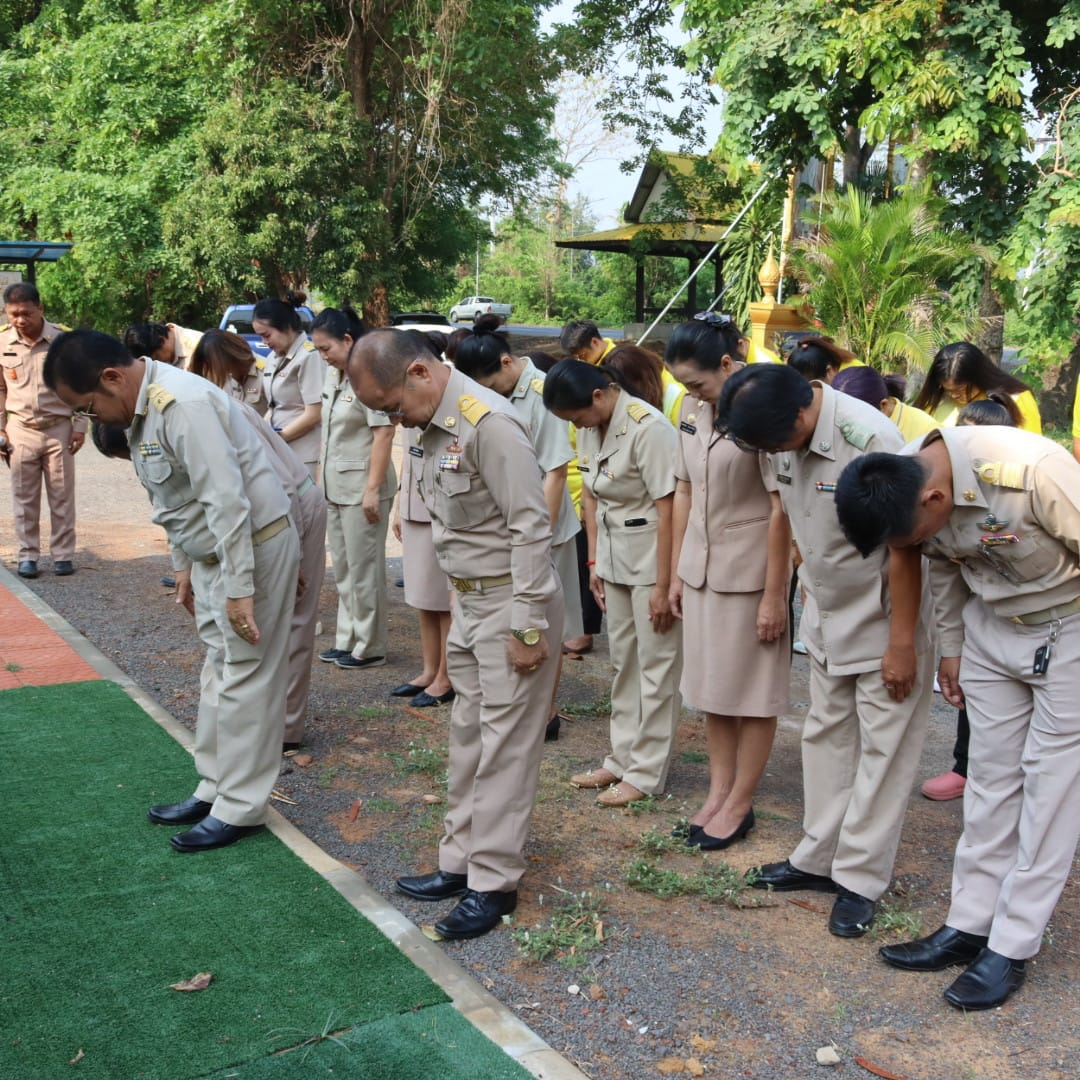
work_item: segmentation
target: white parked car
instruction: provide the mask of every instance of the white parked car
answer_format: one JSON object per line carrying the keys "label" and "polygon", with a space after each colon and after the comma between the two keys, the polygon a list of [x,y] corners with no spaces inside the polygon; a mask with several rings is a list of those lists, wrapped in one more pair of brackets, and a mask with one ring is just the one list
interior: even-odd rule
{"label": "white parked car", "polygon": [[390,318],[391,326],[400,329],[414,329],[422,332],[437,331],[446,334],[452,333],[455,329],[440,313],[428,311],[414,311],[412,312],[393,313]]}
{"label": "white parked car", "polygon": [[468,296],[459,301],[451,310],[449,314],[449,321],[453,323],[466,321],[471,322],[486,314],[494,314],[499,316],[501,322],[506,322],[512,313],[512,306],[508,304],[499,304],[492,297],[479,296]]}

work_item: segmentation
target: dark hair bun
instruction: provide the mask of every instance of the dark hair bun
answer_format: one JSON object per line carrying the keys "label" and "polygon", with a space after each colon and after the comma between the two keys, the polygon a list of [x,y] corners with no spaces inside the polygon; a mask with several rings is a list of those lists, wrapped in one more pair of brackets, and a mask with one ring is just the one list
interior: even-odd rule
{"label": "dark hair bun", "polygon": [[307,299],[307,295],[303,291],[293,290],[288,290],[283,297],[283,301],[290,306],[294,308],[298,308],[304,305]]}
{"label": "dark hair bun", "polygon": [[479,333],[494,333],[498,332],[501,325],[501,320],[499,316],[491,313],[485,313],[475,320],[473,328],[474,332]]}

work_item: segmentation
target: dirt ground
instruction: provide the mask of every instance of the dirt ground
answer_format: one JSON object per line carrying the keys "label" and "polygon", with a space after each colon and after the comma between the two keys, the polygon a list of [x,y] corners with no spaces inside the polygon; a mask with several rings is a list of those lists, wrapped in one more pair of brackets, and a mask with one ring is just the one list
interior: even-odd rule
{"label": "dirt ground", "polygon": [[[1080,876],[1074,871],[1023,989],[1001,1010],[964,1016],[944,1003],[941,993],[958,971],[916,976],[891,970],[875,956],[878,945],[937,928],[947,910],[952,850],[961,827],[961,805],[928,803],[914,788],[892,885],[876,930],[863,940],[837,940],[824,929],[831,898],[808,892],[773,896],[742,890],[719,877],[720,857],[676,851],[667,836],[680,817],[694,811],[706,788],[705,746],[700,720],[685,712],[667,794],[636,810],[606,811],[566,783],[569,774],[600,762],[608,739],[604,701],[610,680],[605,639],[592,655],[566,666],[560,700],[575,719],[546,749],[528,855],[530,863],[512,925],[479,940],[441,946],[588,1076],[610,1080],[679,1076],[799,1078],[815,1073],[817,1048],[836,1047],[839,1077],[890,1076],[921,1080],[1076,1080],[1080,1047]],[[417,924],[433,923],[450,905],[421,905],[392,892],[394,875],[433,868],[441,821],[448,708],[418,711],[387,697],[388,690],[419,672],[415,619],[393,584],[400,564],[390,551],[390,649],[387,667],[357,673],[315,662],[308,735],[302,754],[284,761],[275,806],[333,855],[359,870]],[[80,456],[78,573],[57,580],[46,556],[33,589],[186,724],[194,722],[201,654],[190,620],[158,581],[169,570],[162,533],[148,523],[148,503],[128,466],[99,458],[90,447]],[[735,872],[788,855],[800,836],[802,781],[798,738],[807,695],[805,659],[795,658],[792,714],[782,717],[771,761],[756,801],[757,825],[748,840],[722,853]],[[949,765],[955,714],[936,697],[919,780]],[[526,957],[513,932],[530,927],[533,947],[551,935],[552,917],[573,904],[577,912],[554,957],[539,962]],[[15,569],[7,473],[0,468],[0,559]],[[323,648],[331,646],[336,596],[330,574],[322,596]],[[708,867],[713,895],[678,895]],[[284,924],[303,916],[301,898],[283,898]]]}

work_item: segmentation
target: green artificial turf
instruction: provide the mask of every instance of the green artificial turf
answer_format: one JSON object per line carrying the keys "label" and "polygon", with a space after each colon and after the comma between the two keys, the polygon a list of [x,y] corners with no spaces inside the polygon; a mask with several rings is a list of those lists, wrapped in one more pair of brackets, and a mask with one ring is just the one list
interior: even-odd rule
{"label": "green artificial turf", "polygon": [[[197,782],[191,757],[113,683],[89,682],[0,692],[0,734],[5,793],[0,863],[0,1078],[90,1076],[115,1080],[138,1077],[185,1080],[252,1063],[318,1034],[385,1020],[396,1034],[398,1015],[446,1002],[446,995],[320,877],[267,832],[220,851],[179,855],[167,842],[175,828],[151,825],[145,816],[148,805],[184,799]],[[213,984],[201,992],[177,992],[168,985],[208,970]],[[301,1052],[267,1059],[272,1066]],[[82,1050],[78,1066],[65,1067]]]}

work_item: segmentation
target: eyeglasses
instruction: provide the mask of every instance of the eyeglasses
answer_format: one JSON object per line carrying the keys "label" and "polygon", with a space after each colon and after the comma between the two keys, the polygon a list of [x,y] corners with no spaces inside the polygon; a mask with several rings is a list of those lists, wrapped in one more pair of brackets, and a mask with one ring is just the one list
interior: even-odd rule
{"label": "eyeglasses", "polygon": [[93,403],[93,396],[85,406],[73,409],[72,414],[74,418],[84,419],[90,421],[96,419],[96,414],[92,411]]}
{"label": "eyeglasses", "polygon": [[383,415],[393,421],[400,421],[404,418],[405,414],[403,410],[403,401],[406,383],[408,375],[408,365],[403,375],[399,390],[399,400],[396,408],[389,410],[382,410]]}

